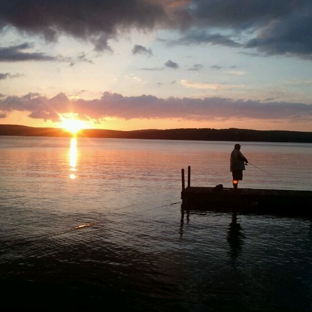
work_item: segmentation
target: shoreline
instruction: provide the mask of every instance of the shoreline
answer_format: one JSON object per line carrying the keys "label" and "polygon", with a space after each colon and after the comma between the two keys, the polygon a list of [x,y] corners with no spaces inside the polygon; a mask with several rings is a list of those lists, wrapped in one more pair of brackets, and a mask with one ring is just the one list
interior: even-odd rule
{"label": "shoreline", "polygon": [[[158,129],[123,131],[119,130],[85,129],[75,135],[78,137],[101,138],[146,139],[175,140],[206,141],[224,141],[259,142],[312,143],[312,132],[289,131],[279,130],[259,130],[239,129],[235,128],[225,129],[197,128],[184,128],[180,129],[176,129],[156,130]],[[41,128],[16,125],[0,125],[0,136],[32,136],[55,137],[71,137],[74,135],[62,129],[58,128]]]}

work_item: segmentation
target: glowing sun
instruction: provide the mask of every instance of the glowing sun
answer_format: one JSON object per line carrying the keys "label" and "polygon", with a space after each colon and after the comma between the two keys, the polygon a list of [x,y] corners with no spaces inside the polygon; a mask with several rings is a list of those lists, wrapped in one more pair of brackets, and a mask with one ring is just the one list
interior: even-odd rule
{"label": "glowing sun", "polygon": [[74,114],[70,114],[70,116],[61,116],[61,128],[73,134],[75,134],[77,133],[83,129],[87,128],[87,126],[85,122],[77,119],[75,118]]}

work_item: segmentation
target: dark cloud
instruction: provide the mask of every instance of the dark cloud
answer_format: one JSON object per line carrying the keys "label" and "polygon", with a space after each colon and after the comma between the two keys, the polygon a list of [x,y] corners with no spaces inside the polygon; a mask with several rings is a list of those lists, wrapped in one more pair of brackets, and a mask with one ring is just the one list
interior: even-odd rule
{"label": "dark cloud", "polygon": [[273,22],[262,30],[257,38],[252,39],[245,45],[249,48],[255,48],[270,55],[279,54],[299,55],[303,57],[310,58],[312,57],[312,16],[303,14],[294,13],[286,18]]}
{"label": "dark cloud", "polygon": [[146,95],[127,97],[120,94],[105,92],[100,99],[89,100],[69,100],[65,94],[60,94],[50,99],[36,94],[29,94],[22,97],[10,97],[0,100],[0,109],[1,113],[6,115],[13,111],[20,111],[29,112],[29,117],[55,121],[59,120],[58,113],[62,114],[74,111],[79,115],[98,120],[106,117],[110,117],[126,119],[141,118],[145,119],[154,118],[178,118],[188,120],[204,120],[227,119],[232,118],[241,119],[248,118],[266,120],[277,120],[298,121],[303,120],[312,122],[312,105],[296,103],[278,102],[263,102],[248,100],[233,100],[222,98],[206,98],[202,99],[184,98],[174,98],[162,99],[154,96]]}
{"label": "dark cloud", "polygon": [[206,31],[192,31],[184,36],[177,40],[172,40],[167,43],[170,45],[175,45],[180,44],[184,45],[197,44],[209,44],[225,46],[232,47],[238,47],[242,46],[240,43],[236,42],[229,38],[229,36],[225,36],[220,34],[211,34]]}
{"label": "dark cloud", "polygon": [[32,45],[28,43],[24,43],[16,46],[4,47],[0,47],[0,62],[10,62],[31,61],[52,61],[56,60],[56,58],[49,56],[45,55],[42,53],[35,53],[25,52],[25,50],[33,48],[33,45]]}
{"label": "dark cloud", "polygon": [[215,65],[211,65],[210,68],[215,70],[228,69],[236,69],[237,67],[236,65],[230,66],[221,66],[217,64],[213,64]]}
{"label": "dark cloud", "polygon": [[250,1],[242,0],[133,0],[50,0],[41,1],[37,0],[0,0],[0,30],[8,26],[12,26],[23,33],[42,35],[49,41],[56,41],[61,34],[92,42],[97,51],[112,51],[108,41],[134,29],[146,31],[163,28],[170,29],[178,29],[187,34],[175,43],[191,44],[206,43],[224,45],[231,47],[243,47],[257,50],[266,54],[283,54],[306,58],[311,56],[312,52],[311,30],[312,26],[312,5],[311,0],[255,0]]}
{"label": "dark cloud", "polygon": [[304,1],[300,1],[286,0],[277,0],[273,1],[267,0],[255,0],[251,1],[241,0],[193,0],[191,5],[189,7],[189,11],[192,16],[203,23],[210,24],[216,27],[230,26],[236,28],[245,28],[254,25],[263,24],[272,19],[280,18],[290,13],[294,9],[301,6]]}
{"label": "dark cloud", "polygon": [[[55,61],[69,63],[71,67],[79,63],[84,62],[93,63],[92,59],[89,59],[85,53],[81,53],[74,57],[65,57],[60,55],[54,56],[45,55],[44,53],[40,53],[26,52],[26,50],[34,49],[34,45],[29,43],[24,43],[19,45],[6,47],[0,47],[0,62],[13,62],[36,61]],[[16,78],[18,75],[8,75],[4,78]]]}
{"label": "dark cloud", "polygon": [[64,57],[58,56],[57,60],[58,59],[61,62],[66,62],[70,64],[70,66],[73,66],[77,64],[78,63],[84,63],[84,62],[88,63],[93,64],[93,61],[87,57],[88,56],[84,53],[80,53],[77,57],[74,58],[70,57]]}
{"label": "dark cloud", "polygon": [[[17,78],[22,76],[24,75],[19,74],[15,74],[13,75],[9,73],[0,73],[0,80],[4,80],[10,78]],[[1,97],[1,93],[0,95]]]}
{"label": "dark cloud", "polygon": [[203,67],[203,65],[199,64],[195,64],[187,70],[192,71],[198,71],[202,69]]}
{"label": "dark cloud", "polygon": [[90,41],[94,43],[96,50],[109,50],[108,40],[116,36],[121,31],[127,31],[132,28],[147,30],[151,29],[157,25],[164,23],[167,19],[163,1],[137,0],[61,0],[46,0],[44,1],[32,0],[23,1],[19,0],[0,0],[0,27],[12,26],[19,30],[33,34],[43,35],[49,41],[56,41],[59,35],[66,34],[78,38]]}
{"label": "dark cloud", "polygon": [[148,49],[140,45],[135,45],[132,50],[132,52],[134,55],[139,54],[144,54],[150,56],[154,55],[153,54],[151,49]]}
{"label": "dark cloud", "polygon": [[212,65],[211,68],[214,69],[218,70],[222,69],[222,67],[218,65]]}
{"label": "dark cloud", "polygon": [[8,73],[0,73],[0,80],[6,80],[4,79],[10,78],[10,74]]}
{"label": "dark cloud", "polygon": [[[177,44],[194,44],[207,43],[220,45],[224,45],[230,47],[243,47],[249,49],[254,49],[267,55],[286,55],[312,59],[312,4],[310,0],[301,0],[297,1],[289,0],[255,0],[251,1],[239,0],[234,1],[230,0],[193,0],[188,7],[189,14],[193,17],[193,21],[192,26],[196,25],[199,29],[188,33],[172,43]],[[237,41],[238,35],[247,32],[248,36],[253,38],[245,41],[242,35],[239,41]],[[210,27],[221,30],[211,35]],[[233,34],[225,36],[223,34],[224,30]],[[204,32],[201,28],[205,28]]]}
{"label": "dark cloud", "polygon": [[167,67],[174,69],[176,69],[180,66],[178,64],[170,60],[168,60],[164,65]]}

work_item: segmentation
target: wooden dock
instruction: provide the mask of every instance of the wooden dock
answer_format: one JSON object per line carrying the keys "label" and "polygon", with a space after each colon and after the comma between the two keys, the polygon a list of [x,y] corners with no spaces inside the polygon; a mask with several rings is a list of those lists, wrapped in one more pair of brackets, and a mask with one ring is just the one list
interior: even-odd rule
{"label": "wooden dock", "polygon": [[228,212],[275,214],[294,215],[312,217],[312,191],[283,190],[261,189],[239,188],[235,190],[234,188],[224,188],[221,184],[214,187],[191,187],[191,168],[188,166],[187,185],[185,185],[184,169],[182,169],[182,189],[181,196],[183,209],[208,210]]}

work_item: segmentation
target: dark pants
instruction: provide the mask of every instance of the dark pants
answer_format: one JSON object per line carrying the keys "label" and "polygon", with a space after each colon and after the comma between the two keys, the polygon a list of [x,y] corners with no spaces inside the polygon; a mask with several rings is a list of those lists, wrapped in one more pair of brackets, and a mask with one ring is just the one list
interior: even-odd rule
{"label": "dark pants", "polygon": [[235,170],[233,171],[232,172],[233,180],[238,180],[236,181],[240,180],[243,180],[243,171],[241,170]]}

